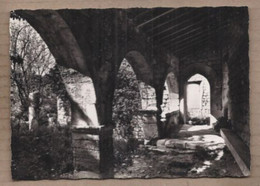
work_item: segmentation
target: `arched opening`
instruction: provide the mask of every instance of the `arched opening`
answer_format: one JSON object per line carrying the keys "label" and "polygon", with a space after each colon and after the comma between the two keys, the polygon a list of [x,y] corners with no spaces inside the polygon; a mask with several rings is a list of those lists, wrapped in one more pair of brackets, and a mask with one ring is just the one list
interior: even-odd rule
{"label": "arched opening", "polygon": [[158,136],[157,124],[156,119],[156,113],[157,109],[156,104],[156,97],[154,88],[139,79],[135,72],[133,67],[127,59],[123,59],[118,71],[115,88],[113,102],[113,119],[114,123],[113,142],[114,149],[115,167],[115,171],[122,170],[122,164],[129,162],[125,160],[132,161],[132,155],[138,150],[140,146],[146,143],[152,139]]}
{"label": "arched opening", "polygon": [[[72,151],[70,127],[71,119],[71,104],[69,96],[54,57],[50,50],[42,38],[37,32],[26,20],[22,19],[10,18],[10,38],[11,42],[10,49],[11,75],[11,104],[12,150],[12,172],[15,180],[23,178],[32,179],[36,178],[46,179],[61,172],[73,171],[73,155]],[[24,154],[23,159],[19,158],[18,154]],[[31,158],[34,157],[44,157],[45,158]],[[29,167],[25,171],[24,167]],[[58,163],[50,163],[52,162],[60,162]],[[37,165],[41,165],[37,169]]]}
{"label": "arched opening", "polygon": [[[137,80],[136,75],[131,66],[125,58],[122,62],[117,75],[116,86],[114,93],[113,106],[113,121],[115,122],[114,137],[113,136],[114,141],[115,151],[126,151],[128,147],[128,143],[130,139],[134,139],[143,136],[142,127],[138,125],[138,123],[134,120],[134,116],[141,108],[141,98]],[[121,148],[123,149],[117,149],[117,147]],[[118,147],[117,145],[118,142]]]}
{"label": "arched opening", "polygon": [[148,85],[144,82],[137,79],[137,76],[134,70],[126,58],[125,60],[124,58],[121,64],[117,75],[116,86],[114,93],[113,106],[113,120],[115,123],[114,136],[115,146],[118,142],[121,143],[125,143],[124,151],[125,150],[129,149],[132,144],[129,144],[130,141],[136,143],[144,143],[145,139],[153,138],[146,133],[152,132],[145,128],[145,124],[148,122],[152,122],[156,123],[156,119],[152,116],[150,118],[150,121],[146,121],[146,115],[151,116],[150,112],[155,113],[157,109],[156,104],[156,97],[154,88]]}
{"label": "arched opening", "polygon": [[[210,123],[211,125],[216,122],[216,118],[220,117],[222,115],[221,100],[222,95],[221,94],[220,81],[216,74],[216,73],[211,67],[199,63],[195,63],[195,64],[190,65],[182,71],[181,81],[180,86],[180,112],[184,123],[188,123],[188,117],[187,96],[188,90],[187,92],[187,87],[199,87],[201,80],[199,80],[197,86],[193,83],[188,82],[191,77],[197,74],[198,74],[204,77],[208,81],[204,81],[209,83],[210,96],[209,100],[209,104],[207,104],[210,108]],[[191,95],[189,96],[193,97],[197,96],[193,95],[192,91],[189,91]],[[193,82],[192,78],[190,81]]]}
{"label": "arched opening", "polygon": [[195,74],[189,78],[186,85],[186,89],[187,109],[186,114],[188,123],[194,125],[201,125],[205,124],[209,125],[210,123],[210,112],[211,114],[210,105],[210,85],[207,79],[203,75],[199,74]]}

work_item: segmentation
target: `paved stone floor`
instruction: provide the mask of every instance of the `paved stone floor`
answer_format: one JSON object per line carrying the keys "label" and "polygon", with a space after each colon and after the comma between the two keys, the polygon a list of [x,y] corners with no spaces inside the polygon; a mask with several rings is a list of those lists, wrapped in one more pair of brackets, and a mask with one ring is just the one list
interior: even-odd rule
{"label": "paved stone floor", "polygon": [[191,125],[183,125],[179,130],[174,133],[170,139],[166,139],[158,140],[155,146],[141,146],[134,152],[124,159],[124,161],[116,165],[115,170],[115,178],[147,178],[164,177],[166,178],[183,177],[239,177],[243,175],[230,152],[227,148],[223,140],[218,133],[215,132],[210,126],[204,125],[193,126]]}

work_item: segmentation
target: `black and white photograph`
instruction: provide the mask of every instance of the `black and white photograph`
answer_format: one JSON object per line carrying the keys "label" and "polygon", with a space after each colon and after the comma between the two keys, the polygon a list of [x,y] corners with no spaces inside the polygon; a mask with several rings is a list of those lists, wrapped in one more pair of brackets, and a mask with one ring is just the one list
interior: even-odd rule
{"label": "black and white photograph", "polygon": [[35,10],[21,9],[11,11],[9,25],[10,39],[11,119],[11,157],[12,180],[102,179],[201,178],[250,177],[250,136],[249,115],[250,111],[249,100],[249,15],[247,7],[167,7],[141,8],[135,7],[126,9],[113,8],[105,9],[39,9]]}

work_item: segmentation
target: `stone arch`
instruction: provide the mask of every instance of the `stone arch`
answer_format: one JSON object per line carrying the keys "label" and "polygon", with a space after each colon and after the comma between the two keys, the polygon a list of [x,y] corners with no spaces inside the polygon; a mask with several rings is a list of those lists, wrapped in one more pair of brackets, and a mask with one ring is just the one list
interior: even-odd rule
{"label": "stone arch", "polygon": [[29,24],[36,30],[45,42],[59,65],[65,66],[69,68],[72,68],[80,72],[85,75],[89,75],[89,70],[86,64],[86,60],[78,43],[71,30],[65,21],[56,10],[43,10],[45,11],[39,10],[35,11],[29,10],[16,10],[15,12],[24,19],[26,19]]}
{"label": "stone arch", "polygon": [[125,58],[129,63],[132,67],[137,77],[137,79],[142,81],[150,85],[152,85],[153,75],[152,70],[150,66],[146,60],[146,59],[140,52],[133,50],[126,53]]}
{"label": "stone arch", "polygon": [[[143,143],[147,140],[149,140],[157,136],[158,132],[157,128],[156,115],[157,108],[156,105],[156,97],[154,88],[137,78],[137,74],[135,72],[133,67],[129,61],[125,58],[122,62],[118,71],[117,77],[117,81],[114,95],[113,106],[113,120],[115,123],[114,136],[115,150],[117,151],[118,147],[117,143],[125,143],[127,147],[130,141],[135,141],[138,143]],[[124,131],[127,131],[128,133],[124,135]],[[123,120],[126,118],[126,121]],[[149,126],[146,125],[149,123]]]}
{"label": "stone arch", "polygon": [[219,89],[219,80],[217,79],[217,75],[214,69],[209,66],[200,63],[196,63],[186,67],[181,73],[180,94],[180,110],[184,120],[185,123],[186,121],[187,104],[186,95],[186,88],[187,82],[189,78],[196,74],[200,74],[206,78],[209,81],[210,87],[211,96],[210,100],[211,104],[210,108],[211,112],[211,115],[217,118],[222,115],[221,109],[222,111],[221,104],[221,86]]}

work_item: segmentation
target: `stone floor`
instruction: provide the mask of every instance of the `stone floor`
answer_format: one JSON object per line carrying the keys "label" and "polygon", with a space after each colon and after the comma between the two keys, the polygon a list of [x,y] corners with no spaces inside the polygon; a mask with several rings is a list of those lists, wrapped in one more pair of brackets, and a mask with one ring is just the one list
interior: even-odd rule
{"label": "stone floor", "polygon": [[[210,126],[204,125],[193,126],[191,125],[182,125],[179,129],[174,132],[171,138],[158,140],[155,145],[141,145],[133,152],[128,154],[122,158],[120,162],[115,162],[114,174],[114,178],[124,179],[131,178],[167,178],[190,177],[239,177],[243,176],[231,153],[226,146],[223,139]],[[85,171],[81,171],[70,174],[66,174],[61,177],[63,178],[76,179],[89,178],[100,179],[99,175]]]}
{"label": "stone floor", "polygon": [[155,146],[141,146],[134,152],[124,159],[124,161],[116,165],[115,170],[115,178],[148,178],[163,177],[167,178],[182,177],[239,177],[243,175],[230,152],[227,148],[223,140],[218,133],[215,132],[210,126],[204,125],[193,126],[191,125],[183,125],[174,133],[170,139],[166,139],[158,140]]}

